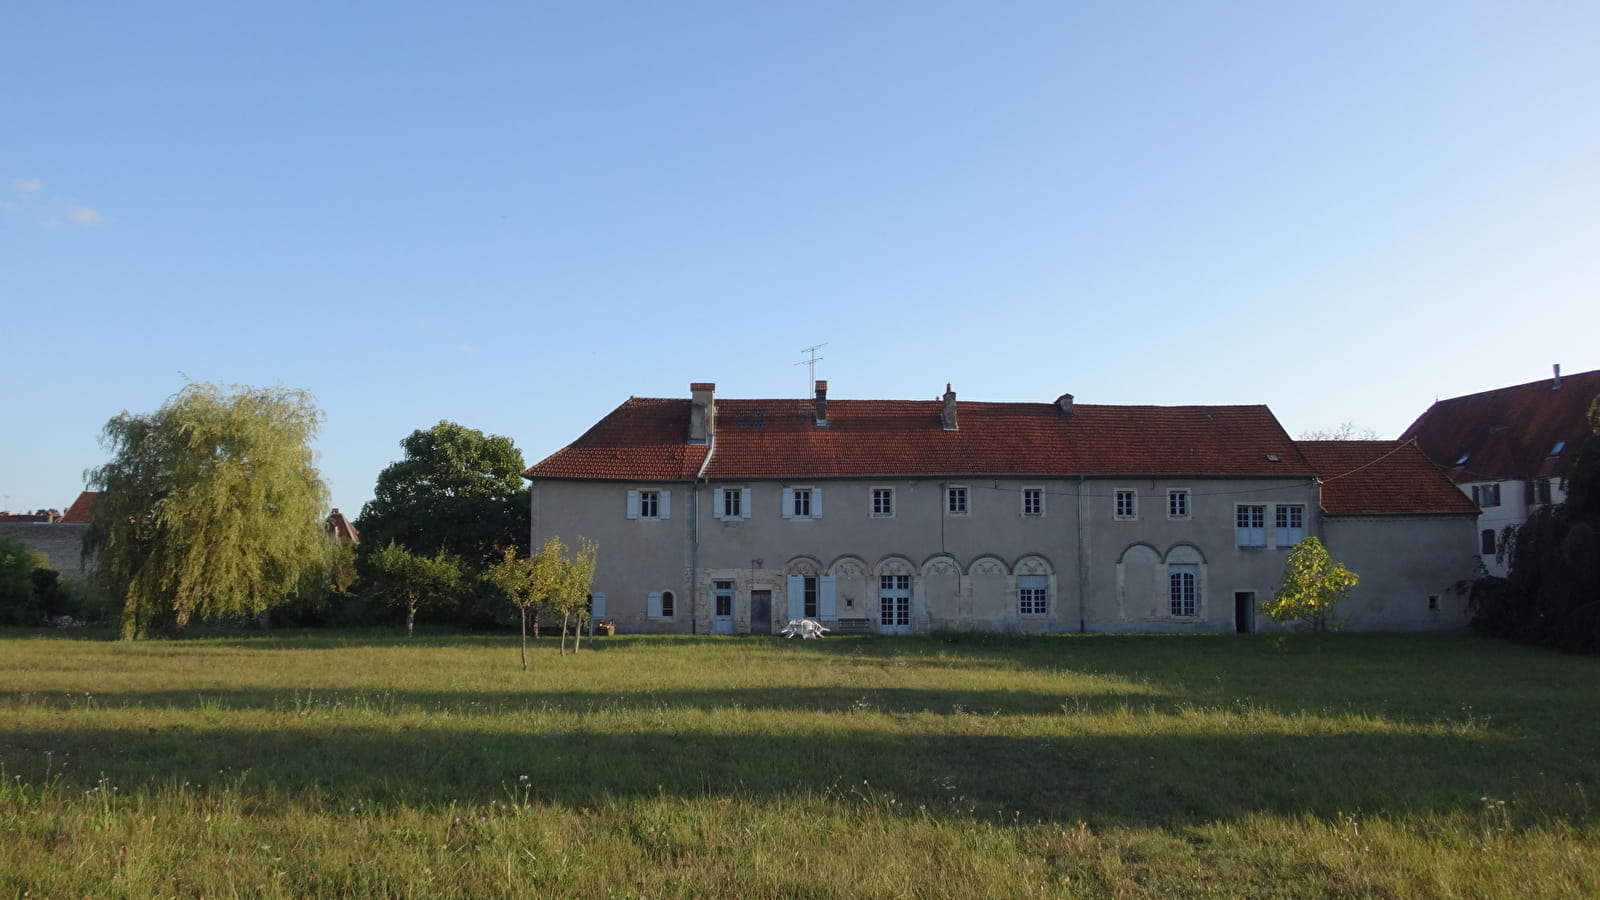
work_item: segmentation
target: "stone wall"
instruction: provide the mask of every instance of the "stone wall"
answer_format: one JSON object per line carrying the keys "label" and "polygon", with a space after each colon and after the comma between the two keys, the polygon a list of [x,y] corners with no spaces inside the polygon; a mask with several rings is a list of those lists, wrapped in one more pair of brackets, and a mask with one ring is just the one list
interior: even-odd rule
{"label": "stone wall", "polygon": [[32,549],[47,555],[49,567],[59,570],[64,576],[80,577],[86,573],[80,555],[84,535],[88,526],[84,524],[54,523],[0,523],[0,536],[17,538]]}

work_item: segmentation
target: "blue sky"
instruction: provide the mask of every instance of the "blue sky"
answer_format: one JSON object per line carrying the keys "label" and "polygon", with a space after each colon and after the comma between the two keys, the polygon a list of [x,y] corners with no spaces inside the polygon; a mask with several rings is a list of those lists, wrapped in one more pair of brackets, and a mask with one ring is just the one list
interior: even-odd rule
{"label": "blue sky", "polygon": [[628,396],[686,396],[689,381],[714,380],[725,397],[804,396],[802,348],[826,342],[817,371],[837,398],[933,398],[951,381],[964,400],[1047,400],[1071,391],[1081,403],[1268,403],[1291,434],[1350,421],[1392,437],[1436,399],[1600,367],[1600,3],[998,3],[920,2],[468,4],[406,3],[21,3],[8,5],[0,61],[0,332],[4,336],[0,508],[65,507],[105,456],[98,432],[119,411],[151,412],[188,379],[308,388],[328,416],[317,446],[337,506],[358,511],[406,434],[444,419],[513,438],[530,463],[561,447]]}

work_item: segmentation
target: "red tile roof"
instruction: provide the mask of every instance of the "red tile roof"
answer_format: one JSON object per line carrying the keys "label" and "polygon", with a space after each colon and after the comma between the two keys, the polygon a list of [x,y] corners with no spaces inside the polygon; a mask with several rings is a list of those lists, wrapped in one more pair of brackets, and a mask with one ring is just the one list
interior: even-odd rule
{"label": "red tile roof", "polygon": [[338,508],[333,508],[330,515],[325,521],[325,531],[329,534],[354,543],[359,543],[359,536],[357,530],[341,512]]}
{"label": "red tile roof", "polygon": [[92,504],[99,494],[94,491],[83,491],[63,515],[61,521],[65,523],[84,524],[89,523]]}
{"label": "red tile roof", "polygon": [[[711,479],[867,477],[924,477],[938,475],[1038,475],[1313,476],[1313,470],[1266,406],[1076,406],[1074,415],[1062,416],[1055,404],[960,402],[957,431],[941,428],[941,401],[828,400],[828,428],[817,428],[813,399],[734,400],[717,400],[715,451],[705,473]],[[708,448],[687,444],[689,400],[633,398],[618,407],[572,444],[525,471],[525,477],[653,481],[693,479]]]}
{"label": "red tile roof", "polygon": [[1479,509],[1412,441],[1300,441],[1302,454],[1322,473],[1322,507],[1332,515],[1478,515]]}
{"label": "red tile roof", "polygon": [[[1457,482],[1521,480],[1565,474],[1582,441],[1593,431],[1586,414],[1600,391],[1600,370],[1562,376],[1559,390],[1550,379],[1435,402],[1401,435],[1402,439],[1415,438],[1421,448]],[[1550,453],[1563,441],[1560,452]]]}

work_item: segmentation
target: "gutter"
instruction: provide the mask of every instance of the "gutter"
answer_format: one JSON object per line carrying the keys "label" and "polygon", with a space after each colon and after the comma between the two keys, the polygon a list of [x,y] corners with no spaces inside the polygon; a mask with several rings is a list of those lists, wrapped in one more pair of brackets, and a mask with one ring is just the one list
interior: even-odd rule
{"label": "gutter", "polygon": [[1080,634],[1086,633],[1086,603],[1089,580],[1087,564],[1090,550],[1090,537],[1087,526],[1089,513],[1089,497],[1086,490],[1086,475],[1079,474],[1078,509],[1077,572],[1080,621]]}

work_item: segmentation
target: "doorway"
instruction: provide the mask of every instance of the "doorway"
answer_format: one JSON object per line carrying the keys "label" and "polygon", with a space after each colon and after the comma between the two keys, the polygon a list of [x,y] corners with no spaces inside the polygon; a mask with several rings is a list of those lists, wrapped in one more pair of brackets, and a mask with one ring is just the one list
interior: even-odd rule
{"label": "doorway", "polygon": [[751,634],[773,634],[771,613],[772,591],[764,588],[764,590],[752,590],[750,595],[751,613]]}
{"label": "doorway", "polygon": [[1254,592],[1235,592],[1235,619],[1236,633],[1246,634],[1255,632],[1255,613],[1256,605]]}
{"label": "doorway", "polygon": [[734,582],[730,580],[715,580],[713,584],[713,600],[712,633],[730,635],[735,633],[733,608],[734,604]]}

